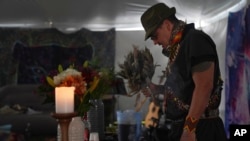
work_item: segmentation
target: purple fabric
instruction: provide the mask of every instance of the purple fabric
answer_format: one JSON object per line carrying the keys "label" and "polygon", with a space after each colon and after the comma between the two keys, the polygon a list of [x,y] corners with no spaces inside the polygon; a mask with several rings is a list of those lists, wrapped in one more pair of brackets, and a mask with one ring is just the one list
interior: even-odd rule
{"label": "purple fabric", "polygon": [[69,48],[61,47],[57,45],[44,46],[36,47],[29,47],[24,45],[20,43],[16,43],[13,50],[13,57],[18,60],[18,84],[36,84],[40,83],[42,78],[47,75],[52,71],[57,69],[59,64],[60,64],[65,68],[73,64],[76,66],[82,66],[83,62],[92,58],[93,50],[92,46],[88,46],[76,48]]}
{"label": "purple fabric", "polygon": [[[78,64],[80,62],[93,57],[97,58],[99,60],[102,67],[114,68],[115,38],[115,30],[111,29],[107,31],[98,32],[85,29],[84,28],[76,32],[68,34],[60,32],[60,31],[54,28],[39,29],[25,28],[0,28],[0,71],[0,86],[12,84],[16,84],[16,76],[18,76],[18,84],[24,84],[37,83],[40,77],[40,75],[45,74],[51,69],[53,69],[60,63],[65,66],[73,62]],[[27,65],[32,65],[31,67]],[[26,74],[30,73],[30,75]]]}
{"label": "purple fabric", "polygon": [[250,43],[249,38],[250,32],[249,28],[250,22],[249,23],[250,15],[250,8],[245,9],[245,8],[235,13],[230,13],[228,20],[227,38],[226,47],[226,79],[225,83],[226,103],[225,127],[229,137],[229,126],[232,124],[249,124],[250,102],[250,89],[249,85],[250,81]]}

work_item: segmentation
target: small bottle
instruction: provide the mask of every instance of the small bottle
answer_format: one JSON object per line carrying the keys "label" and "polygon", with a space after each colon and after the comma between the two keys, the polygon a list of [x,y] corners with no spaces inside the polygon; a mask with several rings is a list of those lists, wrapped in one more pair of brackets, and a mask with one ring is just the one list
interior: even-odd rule
{"label": "small bottle", "polygon": [[83,123],[85,127],[84,134],[84,141],[89,141],[89,138],[91,126],[90,123],[87,118],[87,113],[85,113],[83,117]]}
{"label": "small bottle", "polygon": [[59,124],[58,123],[57,130],[57,141],[61,141],[61,129]]}

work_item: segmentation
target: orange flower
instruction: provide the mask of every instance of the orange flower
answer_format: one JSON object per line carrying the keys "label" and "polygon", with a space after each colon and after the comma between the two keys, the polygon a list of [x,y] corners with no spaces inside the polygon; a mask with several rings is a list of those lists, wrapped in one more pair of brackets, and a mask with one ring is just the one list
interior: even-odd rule
{"label": "orange flower", "polygon": [[66,79],[62,80],[62,82],[57,86],[75,86],[75,94],[82,95],[86,92],[87,88],[86,87],[86,83],[82,77],[80,76],[74,75],[76,76],[68,76],[64,78]]}

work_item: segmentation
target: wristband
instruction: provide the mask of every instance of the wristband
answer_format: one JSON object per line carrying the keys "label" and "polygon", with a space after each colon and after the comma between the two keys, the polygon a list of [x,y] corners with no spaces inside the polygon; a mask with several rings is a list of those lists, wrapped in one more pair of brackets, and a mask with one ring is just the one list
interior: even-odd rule
{"label": "wristband", "polygon": [[192,133],[196,130],[196,126],[199,120],[193,117],[187,116],[184,124],[184,128],[182,128],[190,132],[191,133]]}

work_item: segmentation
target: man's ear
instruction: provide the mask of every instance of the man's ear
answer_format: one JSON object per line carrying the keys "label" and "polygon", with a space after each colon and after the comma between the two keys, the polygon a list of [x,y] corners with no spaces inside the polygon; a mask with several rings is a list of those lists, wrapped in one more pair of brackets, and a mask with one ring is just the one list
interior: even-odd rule
{"label": "man's ear", "polygon": [[164,27],[168,29],[169,30],[171,30],[172,26],[172,24],[169,20],[165,19],[163,22]]}
{"label": "man's ear", "polygon": [[163,21],[165,22],[165,23],[168,30],[168,31],[172,31],[173,26],[174,26],[172,22],[171,22],[167,19]]}

